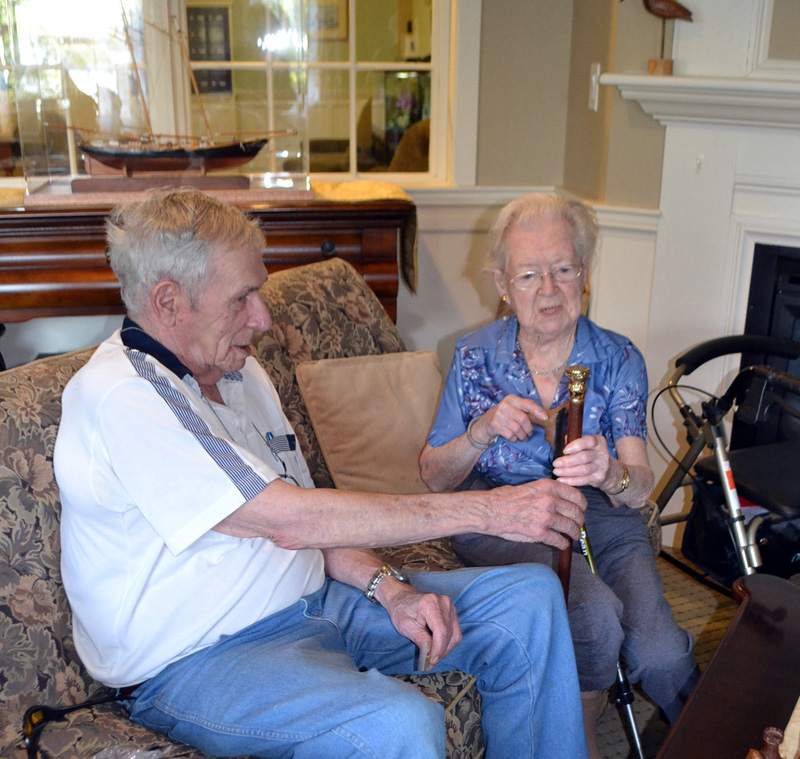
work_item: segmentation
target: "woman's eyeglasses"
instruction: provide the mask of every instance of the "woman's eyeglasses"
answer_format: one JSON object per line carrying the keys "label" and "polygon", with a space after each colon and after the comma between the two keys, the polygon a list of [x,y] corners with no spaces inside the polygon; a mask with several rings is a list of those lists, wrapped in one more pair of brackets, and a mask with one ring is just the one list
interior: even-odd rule
{"label": "woman's eyeglasses", "polygon": [[508,281],[520,291],[525,291],[532,287],[540,288],[543,282],[544,276],[550,276],[553,282],[557,282],[564,283],[572,281],[578,278],[582,272],[583,266],[576,264],[566,264],[551,267],[548,271],[544,271],[536,269],[523,272],[508,278]]}

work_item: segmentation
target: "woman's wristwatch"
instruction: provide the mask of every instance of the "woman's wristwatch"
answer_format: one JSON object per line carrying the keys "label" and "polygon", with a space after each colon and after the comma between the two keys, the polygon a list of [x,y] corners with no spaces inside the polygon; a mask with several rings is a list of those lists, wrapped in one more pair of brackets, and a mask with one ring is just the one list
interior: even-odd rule
{"label": "woman's wristwatch", "polygon": [[624,492],[628,487],[630,483],[630,475],[627,466],[621,462],[623,470],[623,475],[621,479],[617,490],[612,492],[607,490],[607,494],[611,496],[615,496],[620,494]]}
{"label": "woman's wristwatch", "polygon": [[363,593],[369,601],[374,604],[379,604],[379,602],[375,597],[375,593],[381,581],[385,578],[391,576],[403,583],[409,584],[409,579],[405,574],[391,566],[386,564],[376,571],[373,575]]}

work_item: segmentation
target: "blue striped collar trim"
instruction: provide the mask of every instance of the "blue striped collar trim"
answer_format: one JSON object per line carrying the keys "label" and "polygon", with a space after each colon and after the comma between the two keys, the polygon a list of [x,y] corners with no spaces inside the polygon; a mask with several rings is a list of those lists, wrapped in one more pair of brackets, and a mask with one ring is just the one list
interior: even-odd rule
{"label": "blue striped collar trim", "polygon": [[187,375],[191,375],[190,370],[168,349],[148,334],[133,320],[125,316],[121,330],[121,338],[124,345],[128,348],[139,351],[152,357],[169,370],[182,379]]}
{"label": "blue striped collar trim", "polygon": [[[161,364],[167,369],[182,379],[188,376],[193,376],[190,370],[179,360],[175,354],[160,343],[143,330],[135,321],[126,316],[123,321],[121,332],[121,340],[127,348],[138,351],[150,356]],[[227,372],[223,378],[230,381],[242,381],[241,371]]]}

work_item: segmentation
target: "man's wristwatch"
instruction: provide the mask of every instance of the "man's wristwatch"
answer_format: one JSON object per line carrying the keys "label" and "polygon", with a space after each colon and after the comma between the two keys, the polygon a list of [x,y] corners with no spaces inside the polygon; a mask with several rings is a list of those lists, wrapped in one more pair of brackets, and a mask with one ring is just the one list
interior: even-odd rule
{"label": "man's wristwatch", "polygon": [[405,574],[391,566],[386,564],[376,571],[373,575],[363,593],[369,601],[374,604],[379,604],[379,601],[374,597],[377,589],[381,581],[385,578],[391,576],[395,578],[400,582],[408,584],[409,580]]}

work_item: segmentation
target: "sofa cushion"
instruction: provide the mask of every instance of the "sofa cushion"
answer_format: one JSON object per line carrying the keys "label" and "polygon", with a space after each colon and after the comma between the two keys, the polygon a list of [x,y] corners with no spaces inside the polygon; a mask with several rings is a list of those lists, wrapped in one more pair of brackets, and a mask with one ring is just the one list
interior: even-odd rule
{"label": "sofa cushion", "polygon": [[306,362],[297,366],[297,381],[326,464],[337,488],[356,491],[407,494],[428,493],[429,489],[420,478],[418,460],[434,417],[442,385],[438,356],[429,350]]}

